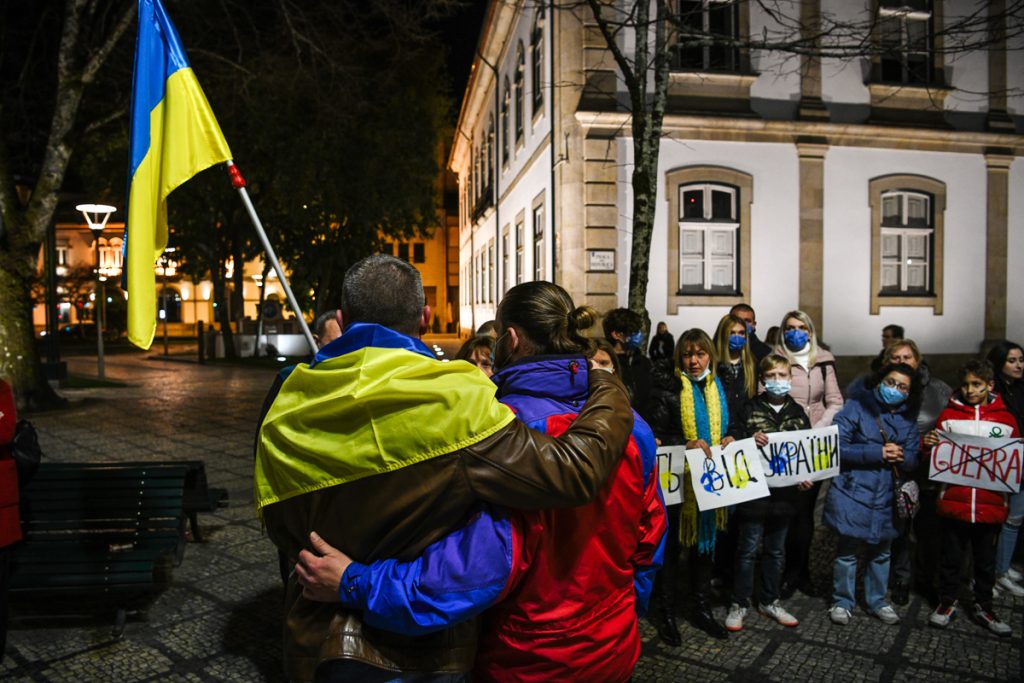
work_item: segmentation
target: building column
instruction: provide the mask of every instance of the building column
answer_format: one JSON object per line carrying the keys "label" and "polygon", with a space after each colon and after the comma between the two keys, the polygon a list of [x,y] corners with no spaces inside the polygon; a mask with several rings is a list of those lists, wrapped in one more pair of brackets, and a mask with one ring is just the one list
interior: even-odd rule
{"label": "building column", "polygon": [[[800,55],[801,94],[799,106],[799,118],[803,120],[828,120],[829,114],[822,100],[822,61],[819,55],[811,53]],[[800,21],[802,38],[808,41],[813,40],[815,35],[820,31],[821,21],[821,0],[804,0],[800,5]]]}
{"label": "building column", "polygon": [[800,241],[799,262],[800,266],[799,285],[799,308],[808,314],[815,323],[819,337],[823,336],[823,208],[824,158],[828,148],[827,140],[817,139],[811,141],[796,141],[799,158]]}
{"label": "building column", "polygon": [[987,181],[985,306],[984,343],[1005,339],[1007,326],[1008,204],[1009,170],[1014,158],[1012,154],[1000,150],[986,153]]}

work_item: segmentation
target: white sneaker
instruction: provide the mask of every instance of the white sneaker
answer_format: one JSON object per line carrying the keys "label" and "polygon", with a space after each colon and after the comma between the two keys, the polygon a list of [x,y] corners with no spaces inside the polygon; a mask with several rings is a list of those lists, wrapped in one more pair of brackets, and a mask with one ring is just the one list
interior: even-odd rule
{"label": "white sneaker", "polygon": [[743,630],[743,622],[749,608],[742,607],[736,603],[732,603],[725,621],[725,628],[731,632],[737,632]]}
{"label": "white sneaker", "polygon": [[1012,628],[1007,624],[999,619],[991,609],[975,604],[975,619],[993,633],[1001,637],[1008,637],[1012,635]]}
{"label": "white sneaker", "polygon": [[1009,572],[1001,576],[996,579],[996,588],[1001,591],[1005,591],[1016,597],[1024,597],[1024,586],[1022,586],[1009,576]]}
{"label": "white sneaker", "polygon": [[788,627],[794,627],[799,625],[799,621],[782,606],[779,600],[776,600],[769,604],[763,604],[759,606],[760,613],[775,620],[781,625]]}
{"label": "white sneaker", "polygon": [[1024,578],[1024,573],[1023,573],[1012,566],[1007,570],[1006,575],[1014,581],[1017,582],[1021,582]]}
{"label": "white sneaker", "polygon": [[872,610],[872,614],[878,618],[884,623],[888,625],[894,625],[899,624],[901,620],[899,616],[890,605],[884,605],[876,609]]}
{"label": "white sneaker", "polygon": [[940,628],[944,628],[950,624],[953,619],[957,616],[957,602],[944,602],[943,600],[929,616],[929,623]]}
{"label": "white sneaker", "polygon": [[829,617],[832,622],[839,625],[846,625],[850,622],[852,615],[851,611],[839,605],[834,605],[829,611]]}

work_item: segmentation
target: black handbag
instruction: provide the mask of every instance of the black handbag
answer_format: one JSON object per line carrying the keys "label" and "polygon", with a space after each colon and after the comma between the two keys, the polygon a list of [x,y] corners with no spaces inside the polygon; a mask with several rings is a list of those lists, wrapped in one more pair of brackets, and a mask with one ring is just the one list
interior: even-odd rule
{"label": "black handbag", "polygon": [[11,443],[12,455],[15,461],[18,475],[19,487],[23,488],[32,478],[38,469],[43,455],[39,444],[37,431],[30,421],[24,420],[19,420],[16,425],[14,438]]}

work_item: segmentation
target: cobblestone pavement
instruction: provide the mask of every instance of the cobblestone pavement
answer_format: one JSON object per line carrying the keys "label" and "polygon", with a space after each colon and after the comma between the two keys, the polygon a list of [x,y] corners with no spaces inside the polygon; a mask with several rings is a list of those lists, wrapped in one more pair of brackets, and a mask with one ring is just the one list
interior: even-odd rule
{"label": "cobblestone pavement", "polygon": [[[169,585],[138,612],[131,614],[121,640],[111,638],[112,612],[94,609],[74,619],[63,615],[60,602],[14,602],[6,655],[0,668],[0,680],[22,682],[281,681],[280,612],[281,593],[275,551],[261,532],[251,501],[253,425],[273,371],[144,359],[140,354],[107,357],[107,376],[128,383],[126,387],[66,391],[75,404],[70,410],[33,416],[48,458],[67,461],[205,459],[210,485],[228,488],[230,506],[199,517],[205,536],[203,543],[190,542],[182,564],[172,570]],[[681,620],[684,645],[678,649],[662,646],[646,621],[642,622],[643,651],[633,681],[916,681],[1021,681],[1024,601],[1000,597],[996,609],[1014,628],[1013,638],[998,639],[963,617],[943,632],[926,626],[929,605],[918,595],[902,612],[904,623],[890,628],[858,608],[850,626],[834,626],[827,621],[825,600],[798,595],[787,606],[803,623],[787,630],[756,614],[748,617],[746,629],[726,642],[712,640]],[[815,554],[814,578],[822,588],[829,583],[829,550]],[[71,358],[72,372],[94,373],[94,358]],[[822,532],[818,547],[830,548],[831,540]]]}

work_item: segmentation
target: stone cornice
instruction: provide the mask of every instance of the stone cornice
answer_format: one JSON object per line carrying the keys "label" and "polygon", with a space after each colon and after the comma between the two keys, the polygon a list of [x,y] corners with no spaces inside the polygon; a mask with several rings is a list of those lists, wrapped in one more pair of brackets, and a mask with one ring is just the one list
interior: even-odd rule
{"label": "stone cornice", "polygon": [[[994,148],[1001,148],[1005,155],[1016,157],[1024,155],[1024,136],[1013,134],[963,131],[857,124],[843,124],[809,121],[788,121],[712,116],[666,115],[663,123],[664,135],[669,138],[700,140],[793,143],[808,138],[817,138],[832,146],[941,151],[984,154]],[[629,130],[630,116],[629,112],[609,112],[579,111],[574,115],[587,134],[615,135]]]}

